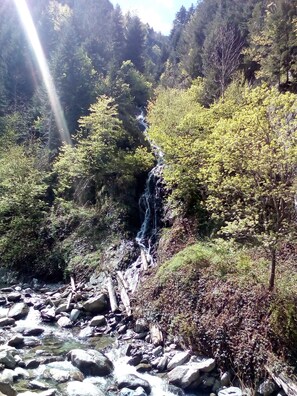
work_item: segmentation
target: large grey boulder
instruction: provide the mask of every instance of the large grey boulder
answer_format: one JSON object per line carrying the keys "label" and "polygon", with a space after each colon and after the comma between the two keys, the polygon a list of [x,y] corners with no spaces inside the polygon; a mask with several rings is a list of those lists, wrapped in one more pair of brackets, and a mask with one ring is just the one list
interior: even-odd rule
{"label": "large grey boulder", "polygon": [[4,350],[0,352],[0,363],[4,365],[6,368],[10,369],[14,369],[16,366],[16,361],[10,350]]}
{"label": "large grey boulder", "polygon": [[12,318],[4,317],[6,318],[1,318],[0,321],[0,327],[2,327],[11,326],[15,324],[15,320]]}
{"label": "large grey boulder", "polygon": [[71,363],[87,376],[103,376],[108,375],[112,372],[113,368],[113,364],[105,355],[98,351],[94,350],[89,350],[85,351],[81,349],[75,349],[70,351],[68,355],[70,357]]}
{"label": "large grey boulder", "polygon": [[151,394],[151,387],[148,381],[145,380],[133,374],[129,374],[122,377],[119,377],[117,383],[118,381],[118,387],[119,389],[128,388],[134,390],[135,390],[140,387],[144,389],[147,394]]}
{"label": "large grey boulder", "polygon": [[18,303],[17,303],[11,307],[8,313],[8,317],[17,320],[21,319],[26,317],[29,311],[29,309],[28,305],[22,302]]}
{"label": "large grey boulder", "polygon": [[108,306],[108,300],[106,295],[104,294],[100,294],[87,300],[83,305],[84,309],[88,312],[95,313],[101,313],[107,310]]}
{"label": "large grey boulder", "polygon": [[98,315],[94,317],[90,320],[89,325],[92,326],[102,326],[106,324],[106,320],[104,316],[102,315]]}
{"label": "large grey boulder", "polygon": [[199,367],[194,363],[189,364],[191,365],[183,365],[175,367],[173,370],[168,373],[168,379],[169,383],[177,386],[183,389],[185,389],[195,382],[196,384],[200,377],[200,372]]}
{"label": "large grey boulder", "polygon": [[196,363],[197,367],[199,367],[200,371],[207,373],[208,373],[213,370],[216,366],[215,360],[211,358],[210,358],[208,359],[207,359],[200,361]]}
{"label": "large grey boulder", "polygon": [[10,346],[15,347],[19,347],[23,346],[24,342],[24,337],[20,334],[15,334],[8,340],[7,344]]}
{"label": "large grey boulder", "polygon": [[58,325],[63,328],[68,328],[72,327],[72,321],[67,317],[62,316],[57,322]]}
{"label": "large grey boulder", "polygon": [[77,381],[73,381],[68,383],[66,391],[68,396],[105,396],[105,394],[97,387],[91,383],[86,383]]}
{"label": "large grey boulder", "polygon": [[178,366],[182,365],[187,362],[189,361],[191,356],[189,351],[184,351],[186,352],[180,352],[175,355],[169,362],[167,366],[168,370],[171,370]]}

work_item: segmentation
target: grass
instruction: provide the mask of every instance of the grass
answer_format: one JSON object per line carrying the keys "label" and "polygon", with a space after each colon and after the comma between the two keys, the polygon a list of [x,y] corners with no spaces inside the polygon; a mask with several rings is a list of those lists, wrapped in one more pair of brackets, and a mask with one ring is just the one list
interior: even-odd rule
{"label": "grass", "polygon": [[252,258],[247,249],[240,248],[232,241],[227,241],[220,239],[209,242],[204,242],[200,241],[185,248],[164,263],[159,269],[156,276],[162,281],[166,281],[170,277],[172,273],[182,268],[187,269],[191,267],[197,270],[205,269],[204,271],[220,278],[230,277],[235,276],[244,282],[248,278],[256,280],[261,283],[266,281],[266,276],[263,276],[268,266],[268,262],[264,259],[257,259],[257,262]]}

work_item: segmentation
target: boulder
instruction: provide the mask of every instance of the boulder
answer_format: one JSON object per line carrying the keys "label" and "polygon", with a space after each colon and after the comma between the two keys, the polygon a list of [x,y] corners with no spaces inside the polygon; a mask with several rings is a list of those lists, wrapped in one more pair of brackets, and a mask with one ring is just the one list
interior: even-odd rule
{"label": "boulder", "polygon": [[178,366],[182,365],[187,362],[189,361],[191,356],[189,351],[184,351],[186,352],[180,352],[175,355],[169,362],[166,369],[171,370]]}
{"label": "boulder", "polygon": [[78,336],[78,338],[82,339],[90,337],[92,337],[94,333],[94,328],[87,326],[87,327],[81,330]]}
{"label": "boulder", "polygon": [[20,301],[22,296],[21,295],[19,292],[12,292],[7,295],[7,300],[12,302],[16,302]]}
{"label": "boulder", "polygon": [[89,323],[90,326],[102,326],[106,324],[106,320],[104,316],[103,315],[99,315],[94,317],[93,317]]}
{"label": "boulder", "polygon": [[200,361],[196,363],[195,361],[195,363],[199,369],[199,370],[203,372],[208,373],[214,369],[216,365],[215,360],[211,358],[207,359]]}
{"label": "boulder", "polygon": [[143,318],[139,318],[141,319],[137,319],[134,327],[134,331],[137,333],[142,334],[140,333],[145,333],[149,330],[149,326],[147,320]]}
{"label": "boulder", "polygon": [[83,308],[88,312],[95,313],[101,313],[107,310],[108,306],[108,302],[107,298],[105,294],[100,294],[96,296],[89,299],[83,304]]}
{"label": "boulder", "polygon": [[46,308],[42,310],[41,311],[41,317],[43,321],[48,322],[53,322],[55,319],[55,308],[53,307],[49,308]]}
{"label": "boulder", "polygon": [[64,316],[60,318],[57,322],[58,325],[63,328],[68,328],[72,327],[72,321],[69,319],[71,318],[65,317]]}
{"label": "boulder", "polygon": [[23,346],[24,342],[24,337],[20,334],[16,334],[10,338],[7,344],[10,346],[15,347],[19,347]]}
{"label": "boulder", "polygon": [[105,395],[99,388],[94,385],[90,383],[86,384],[84,382],[74,381],[68,383],[66,390],[68,396],[103,396]]}
{"label": "boulder", "polygon": [[133,374],[129,374],[122,377],[119,377],[117,383],[118,381],[118,387],[119,389],[128,388],[134,390],[135,390],[140,387],[144,389],[147,394],[151,394],[151,387],[148,381],[145,380]]}
{"label": "boulder", "polygon": [[81,311],[77,309],[72,309],[70,315],[70,319],[73,323],[74,322],[77,320],[81,313]]}
{"label": "boulder", "polygon": [[195,363],[193,363],[189,365],[183,365],[175,367],[173,370],[168,373],[168,379],[169,383],[177,386],[183,389],[185,389],[192,385],[195,381],[196,384],[200,377],[200,372],[199,367],[197,367]]}
{"label": "boulder", "polygon": [[15,320],[12,318],[4,317],[6,318],[1,318],[0,321],[0,327],[2,327],[11,326],[15,324]]}
{"label": "boulder", "polygon": [[44,331],[44,329],[40,327],[34,327],[30,328],[24,328],[23,332],[22,332],[24,336],[37,336],[41,335]]}
{"label": "boulder", "polygon": [[136,390],[128,389],[130,388],[125,388],[121,389],[119,396],[147,396],[147,394],[143,388],[142,387],[138,387]]}
{"label": "boulder", "polygon": [[70,351],[68,355],[70,357],[72,364],[76,367],[87,376],[103,376],[107,375],[111,373],[113,369],[113,364],[105,355],[98,351],[94,350],[89,350],[85,351],[81,349],[75,349]]}
{"label": "boulder", "polygon": [[4,365],[6,368],[13,369],[16,367],[16,361],[10,350],[4,350],[0,352],[0,363]]}
{"label": "boulder", "polygon": [[29,309],[28,305],[24,303],[17,303],[11,307],[8,313],[8,317],[16,320],[25,318],[28,315]]}

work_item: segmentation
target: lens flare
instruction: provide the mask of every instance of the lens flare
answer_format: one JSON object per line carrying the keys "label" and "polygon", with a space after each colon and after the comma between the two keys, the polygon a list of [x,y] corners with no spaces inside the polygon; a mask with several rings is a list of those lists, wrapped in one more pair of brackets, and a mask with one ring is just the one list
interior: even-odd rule
{"label": "lens flare", "polygon": [[29,9],[26,0],[14,0],[19,16],[28,40],[32,48],[44,83],[49,99],[50,103],[62,141],[71,144],[71,140],[69,132],[62,107],[61,106],[59,98],[56,91],[53,79],[51,75],[43,49],[33,20]]}

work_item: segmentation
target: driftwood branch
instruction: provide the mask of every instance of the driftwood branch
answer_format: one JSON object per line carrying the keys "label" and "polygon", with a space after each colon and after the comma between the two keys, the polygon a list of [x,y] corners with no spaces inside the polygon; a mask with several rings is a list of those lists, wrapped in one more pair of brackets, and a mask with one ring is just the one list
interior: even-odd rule
{"label": "driftwood branch", "polygon": [[118,305],[115,290],[113,286],[112,280],[111,277],[108,277],[107,282],[108,293],[109,295],[110,304],[112,312],[114,312],[118,310]]}
{"label": "driftwood branch", "polygon": [[279,373],[275,373],[271,366],[270,367],[266,365],[265,368],[270,375],[278,386],[281,387],[288,396],[296,396],[297,394],[297,384],[290,379],[284,372]]}
{"label": "driftwood branch", "polygon": [[126,286],[127,284],[125,281],[121,272],[117,272],[119,284],[122,286],[121,289],[120,295],[127,314],[129,317],[132,313],[129,296],[128,295]]}

